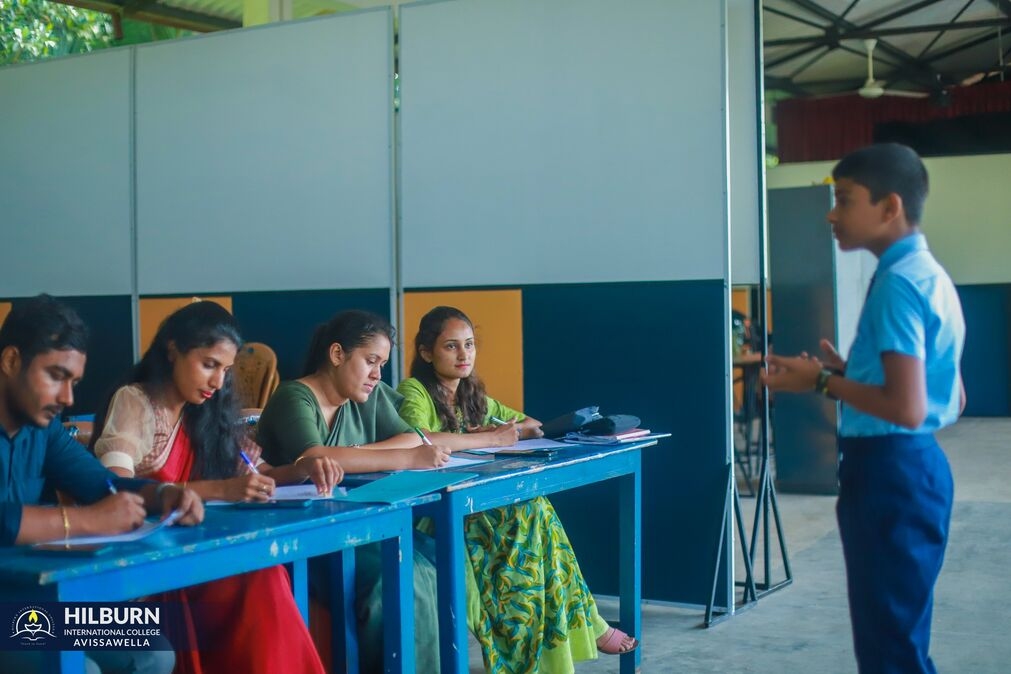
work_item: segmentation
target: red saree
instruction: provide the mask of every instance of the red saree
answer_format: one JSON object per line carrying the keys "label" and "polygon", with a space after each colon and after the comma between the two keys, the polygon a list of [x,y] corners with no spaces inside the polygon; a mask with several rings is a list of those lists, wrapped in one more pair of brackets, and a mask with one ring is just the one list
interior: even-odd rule
{"label": "red saree", "polygon": [[[215,674],[229,672],[248,674],[323,674],[324,669],[302,618],[295,605],[288,575],[283,566],[276,566],[166,593],[153,599],[182,604],[188,643],[176,650],[176,674]],[[182,482],[190,479],[194,458],[189,438],[180,423],[165,466],[144,477],[166,482]]]}

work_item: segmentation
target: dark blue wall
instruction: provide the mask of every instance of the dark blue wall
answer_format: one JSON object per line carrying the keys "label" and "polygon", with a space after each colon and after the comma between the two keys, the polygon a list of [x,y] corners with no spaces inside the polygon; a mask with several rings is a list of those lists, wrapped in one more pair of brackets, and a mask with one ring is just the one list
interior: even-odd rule
{"label": "dark blue wall", "polygon": [[962,369],[967,395],[966,416],[1011,416],[1011,369],[1008,364],[1011,351],[1011,284],[989,284],[984,285],[964,285],[957,288],[962,305],[966,323],[966,342],[962,362]]}
{"label": "dark blue wall", "polygon": [[[603,413],[629,413],[640,417],[645,428],[673,432],[673,437],[645,451],[643,479],[643,593],[646,598],[699,604],[707,602],[715,564],[714,556],[723,510],[727,471],[725,439],[727,403],[723,365],[725,354],[723,281],[528,286],[523,288],[525,411],[543,421],[586,405],[599,405]],[[563,521],[592,592],[617,595],[617,488],[606,483],[558,494],[551,498]]]}
{"label": "dark blue wall", "polygon": [[[232,295],[233,312],[240,326],[244,340],[266,343],[278,356],[280,377],[284,380],[299,377],[309,343],[315,327],[340,311],[351,309],[367,310],[390,319],[389,289],[357,289],[353,290],[332,290],[236,293]],[[382,375],[385,381],[390,382],[390,374],[387,367]]]}
{"label": "dark blue wall", "polygon": [[75,406],[67,412],[74,415],[95,413],[112,393],[117,384],[127,377],[133,364],[133,336],[131,302],[130,296],[93,296],[89,297],[64,297],[59,299],[74,309],[90,328],[89,349],[85,376],[75,390]]}

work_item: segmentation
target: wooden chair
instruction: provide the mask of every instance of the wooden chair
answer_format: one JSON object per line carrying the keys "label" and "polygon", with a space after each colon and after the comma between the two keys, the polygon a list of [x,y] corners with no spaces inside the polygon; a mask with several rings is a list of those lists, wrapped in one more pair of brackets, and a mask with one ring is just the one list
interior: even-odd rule
{"label": "wooden chair", "polygon": [[244,345],[237,354],[233,370],[236,392],[241,408],[263,408],[270,396],[280,383],[276,355],[270,347],[261,343],[250,342]]}

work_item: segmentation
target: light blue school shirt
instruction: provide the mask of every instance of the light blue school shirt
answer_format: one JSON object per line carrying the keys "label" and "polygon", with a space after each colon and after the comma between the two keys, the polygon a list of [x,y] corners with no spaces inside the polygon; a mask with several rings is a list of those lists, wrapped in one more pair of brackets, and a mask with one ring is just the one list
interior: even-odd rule
{"label": "light blue school shirt", "polygon": [[927,393],[926,419],[918,429],[911,430],[864,413],[842,403],[840,435],[849,437],[894,434],[931,433],[958,420],[960,404],[960,364],[965,338],[965,324],[959,299],[952,280],[929,251],[925,237],[918,232],[893,243],[880,257],[872,285],[859,320],[856,336],[847,362],[846,377],[865,384],[884,385],[884,374],[881,356],[887,351],[915,357],[924,362]]}

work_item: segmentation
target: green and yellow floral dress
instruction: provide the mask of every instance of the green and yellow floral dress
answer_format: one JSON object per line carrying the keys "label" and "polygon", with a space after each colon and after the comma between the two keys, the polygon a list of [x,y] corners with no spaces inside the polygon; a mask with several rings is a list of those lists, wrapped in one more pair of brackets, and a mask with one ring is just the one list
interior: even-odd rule
{"label": "green and yellow floral dress", "polygon": [[[579,568],[575,554],[557,514],[546,497],[538,497],[527,501],[470,515],[465,519],[465,543],[471,571],[466,577],[468,613],[468,624],[481,644],[486,671],[496,674],[568,674],[574,672],[574,662],[597,658],[596,640],[608,630],[608,624],[598,614],[596,605]],[[434,402],[422,383],[413,378],[402,381],[397,390],[404,398],[399,407],[400,416],[410,425],[437,432],[442,430]],[[523,420],[524,415],[488,397],[487,425],[492,418]]]}

